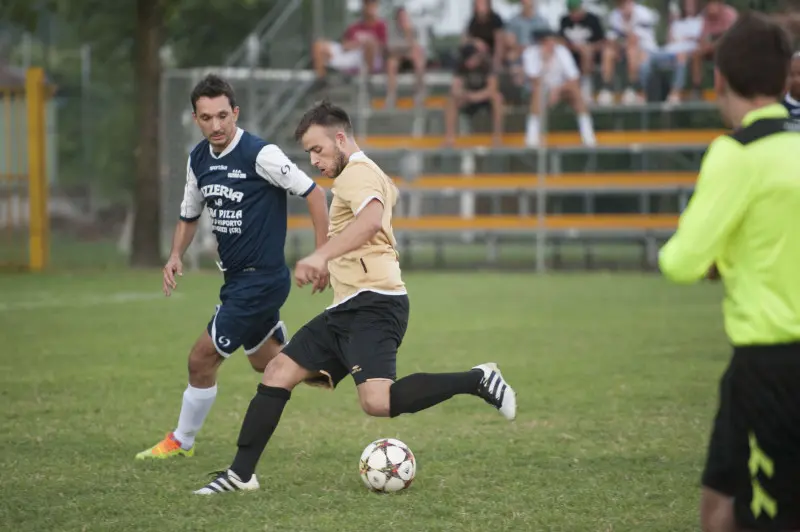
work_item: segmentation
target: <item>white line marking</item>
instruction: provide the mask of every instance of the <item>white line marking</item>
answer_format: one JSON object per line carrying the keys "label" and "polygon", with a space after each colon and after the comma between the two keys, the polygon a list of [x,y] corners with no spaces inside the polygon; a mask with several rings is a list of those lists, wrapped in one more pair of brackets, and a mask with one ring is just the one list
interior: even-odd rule
{"label": "white line marking", "polygon": [[[55,298],[23,301],[0,301],[0,312],[5,312],[23,310],[49,308],[71,308],[88,307],[109,304],[118,304],[159,299],[165,297],[162,292],[123,292],[119,293],[64,299]],[[182,294],[177,293],[173,293],[171,298],[182,297]],[[43,294],[39,293],[37,295],[41,296]]]}

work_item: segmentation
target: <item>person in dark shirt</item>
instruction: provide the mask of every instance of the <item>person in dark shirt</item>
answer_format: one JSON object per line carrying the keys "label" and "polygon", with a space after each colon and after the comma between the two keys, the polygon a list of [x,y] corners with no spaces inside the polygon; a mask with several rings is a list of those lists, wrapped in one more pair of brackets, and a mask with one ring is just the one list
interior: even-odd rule
{"label": "person in dark shirt", "polygon": [[584,9],[582,0],[567,0],[568,13],[560,19],[559,34],[572,54],[579,68],[581,76],[581,87],[585,97],[591,97],[592,90],[591,83],[591,77],[596,67],[601,61],[602,48],[605,41],[605,34],[600,18]]}
{"label": "person in dark shirt", "polygon": [[467,44],[460,49],[460,59],[451,88],[451,94],[445,110],[445,123],[446,129],[445,146],[451,146],[455,143],[457,121],[459,112],[471,116],[483,109],[491,110],[493,121],[493,129],[494,145],[500,145],[502,138],[504,104],[497,77],[489,57],[472,44]]}
{"label": "person in dark shirt", "polygon": [[474,0],[474,10],[473,15],[468,24],[466,36],[469,43],[477,47],[479,51],[487,52],[489,56],[493,58],[495,67],[500,67],[503,51],[503,33],[504,24],[501,18],[491,7],[491,0]]}

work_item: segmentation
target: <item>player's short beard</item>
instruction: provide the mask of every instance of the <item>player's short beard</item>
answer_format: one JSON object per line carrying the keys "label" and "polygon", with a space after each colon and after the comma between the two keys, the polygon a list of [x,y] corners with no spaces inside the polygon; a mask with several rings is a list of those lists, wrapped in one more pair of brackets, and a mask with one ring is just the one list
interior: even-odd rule
{"label": "player's short beard", "polygon": [[334,178],[338,177],[344,169],[347,164],[347,159],[343,151],[337,147],[335,147],[336,152],[335,155],[335,163],[333,175]]}

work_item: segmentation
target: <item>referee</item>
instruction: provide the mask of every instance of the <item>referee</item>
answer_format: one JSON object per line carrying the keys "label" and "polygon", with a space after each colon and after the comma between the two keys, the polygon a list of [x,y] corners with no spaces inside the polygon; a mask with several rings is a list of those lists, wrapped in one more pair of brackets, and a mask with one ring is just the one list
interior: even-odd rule
{"label": "referee", "polygon": [[700,515],[703,531],[768,530],[800,530],[800,122],[792,120],[780,102],[785,87],[792,54],[790,38],[782,28],[758,13],[744,14],[721,38],[715,57],[715,87],[722,116],[734,129],[730,134],[717,138],[710,146],[703,161],[693,198],[681,217],[677,232],[661,251],[659,260],[662,273],[676,283],[696,282],[711,272],[721,275],[726,291],[723,309],[726,332],[733,346],[733,356],[720,384],[719,407],[712,430],[702,482]]}

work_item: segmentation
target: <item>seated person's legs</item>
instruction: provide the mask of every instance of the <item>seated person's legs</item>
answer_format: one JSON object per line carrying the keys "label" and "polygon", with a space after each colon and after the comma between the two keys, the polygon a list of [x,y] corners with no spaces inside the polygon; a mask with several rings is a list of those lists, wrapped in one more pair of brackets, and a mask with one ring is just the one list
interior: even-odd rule
{"label": "seated person's legs", "polygon": [[688,55],[685,53],[679,53],[673,57],[673,77],[670,91],[667,101],[671,103],[677,103],[681,101],[683,91],[686,85],[687,67]]}
{"label": "seated person's legs", "polygon": [[582,142],[588,146],[594,146],[596,142],[591,115],[589,114],[587,105],[577,80],[569,80],[562,85],[558,90],[561,96],[574,110],[576,115]]}
{"label": "seated person's legs", "polygon": [[691,59],[692,81],[692,97],[696,99],[702,98],[703,72],[703,67],[706,62],[713,59],[714,50],[715,48],[714,43],[701,43],[692,54]]}
{"label": "seated person's legs", "polygon": [[639,40],[635,38],[630,38],[625,49],[625,57],[627,65],[627,86],[622,96],[622,103],[627,104],[634,104],[643,101],[642,93],[646,80],[641,77],[642,72],[641,68],[647,59],[647,52],[641,48]]}
{"label": "seated person's legs", "polygon": [[459,112],[462,107],[465,103],[465,93],[461,78],[455,77],[452,82],[449,96],[445,108],[445,145],[452,146],[455,142],[457,131],[457,124]]}
{"label": "seated person's legs", "polygon": [[602,50],[601,72],[602,80],[602,87],[597,100],[600,105],[609,105],[613,103],[614,99],[613,94],[615,73],[618,62],[622,59],[625,48],[623,40],[608,40]]}

